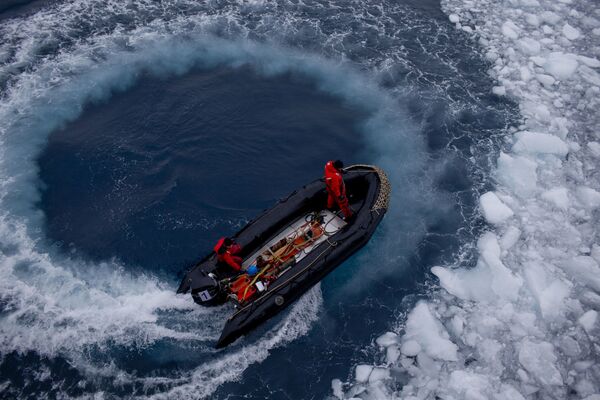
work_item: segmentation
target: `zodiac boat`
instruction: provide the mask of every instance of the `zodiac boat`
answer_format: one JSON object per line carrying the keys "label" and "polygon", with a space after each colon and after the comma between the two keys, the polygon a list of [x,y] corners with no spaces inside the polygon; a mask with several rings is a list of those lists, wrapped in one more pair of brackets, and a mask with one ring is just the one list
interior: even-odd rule
{"label": "zodiac boat", "polygon": [[[348,222],[341,218],[341,212],[326,209],[327,193],[322,179],[310,183],[295,191],[253,220],[232,237],[243,248],[239,256],[243,257],[242,272],[235,271],[229,266],[218,263],[216,255],[213,251],[197,263],[187,272],[178,289],[178,293],[190,292],[195,302],[204,306],[214,306],[230,301],[234,304],[232,315],[228,318],[216,346],[218,348],[226,346],[283,310],[369,241],[388,208],[390,186],[387,176],[380,168],[368,165],[354,165],[344,169],[344,179],[349,203],[355,214]],[[259,273],[251,276],[244,272],[251,265],[257,265]]]}

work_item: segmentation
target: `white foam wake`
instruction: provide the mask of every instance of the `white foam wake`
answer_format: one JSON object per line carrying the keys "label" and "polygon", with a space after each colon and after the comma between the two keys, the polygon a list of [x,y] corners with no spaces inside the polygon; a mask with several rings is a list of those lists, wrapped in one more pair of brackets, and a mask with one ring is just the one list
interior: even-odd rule
{"label": "white foam wake", "polygon": [[474,268],[433,267],[432,271],[443,288],[431,294],[430,300],[420,302],[398,325],[396,330],[380,337],[376,344],[386,351],[379,366],[359,365],[355,371],[355,382],[344,388],[339,380],[333,382],[334,394],[339,397],[430,399],[475,399],[574,398],[591,400],[600,398],[600,366],[598,352],[600,293],[600,239],[598,230],[600,201],[600,137],[598,108],[600,104],[600,10],[593,1],[574,1],[518,0],[503,2],[487,0],[446,0],[441,3],[452,24],[479,42],[491,64],[490,74],[498,80],[498,86],[489,89],[499,96],[509,96],[519,101],[523,122],[506,133],[508,151],[500,154],[495,172],[496,189],[481,196],[480,207],[490,229],[478,239],[479,261]]}
{"label": "white foam wake", "polygon": [[[223,382],[238,379],[248,365],[264,360],[272,349],[306,333],[314,320],[322,300],[317,287],[293,308],[283,323],[258,341],[215,356],[213,361],[174,376],[144,377],[122,370],[110,358],[111,351],[143,349],[168,340],[174,340],[197,351],[207,351],[205,342],[217,340],[226,309],[200,310],[188,298],[174,295],[173,288],[154,277],[129,273],[116,262],[97,264],[71,259],[54,251],[45,241],[43,215],[36,207],[39,197],[36,158],[53,130],[76,118],[88,103],[107,100],[113,92],[128,89],[141,74],[165,77],[182,74],[193,68],[209,68],[219,65],[234,67],[249,65],[265,77],[285,73],[299,74],[315,82],[320,89],[366,111],[370,116],[364,130],[380,140],[371,140],[374,151],[385,154],[398,149],[412,155],[403,172],[391,175],[402,181],[413,177],[422,167],[420,140],[398,112],[396,103],[367,78],[349,67],[314,56],[240,39],[235,41],[223,40],[204,33],[199,22],[191,32],[185,30],[188,19],[146,25],[126,32],[116,31],[87,38],[47,58],[38,59],[40,41],[30,48],[26,38],[10,24],[4,27],[18,44],[8,50],[2,74],[12,74],[21,62],[27,69],[10,78],[0,103],[0,222],[0,293],[1,299],[0,350],[2,354],[33,352],[44,357],[63,357],[89,380],[102,377],[120,384],[141,384],[148,393],[163,393],[155,396],[200,398],[210,395]],[[41,25],[55,27],[57,17],[53,8],[49,13],[35,14]],[[67,4],[66,8],[87,3],[79,1]],[[101,360],[97,359],[97,353],[109,354]],[[185,34],[173,34],[181,29]]]}

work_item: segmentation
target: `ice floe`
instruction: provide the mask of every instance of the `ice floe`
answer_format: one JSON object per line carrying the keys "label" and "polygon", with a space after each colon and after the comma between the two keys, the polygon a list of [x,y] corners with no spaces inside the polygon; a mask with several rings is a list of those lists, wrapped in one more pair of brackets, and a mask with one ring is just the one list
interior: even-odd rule
{"label": "ice floe", "polygon": [[[600,7],[593,0],[510,0],[502,2],[491,0],[442,0],[442,7],[458,30],[468,25],[472,36],[482,47],[481,52],[489,63],[489,74],[498,81],[490,90],[497,96],[507,96],[518,102],[522,119],[520,125],[506,131],[506,148],[499,155],[493,177],[496,187],[480,196],[479,207],[490,228],[477,241],[479,257],[475,266],[468,268],[457,265],[435,266],[431,271],[441,286],[418,304],[397,325],[397,336],[388,332],[376,340],[385,355],[386,366],[357,366],[355,382],[345,383],[346,397],[357,396],[364,399],[394,398],[415,399],[573,399],[600,400],[599,326],[600,294],[600,114]],[[387,368],[389,375],[381,371],[371,380],[372,368]]]}

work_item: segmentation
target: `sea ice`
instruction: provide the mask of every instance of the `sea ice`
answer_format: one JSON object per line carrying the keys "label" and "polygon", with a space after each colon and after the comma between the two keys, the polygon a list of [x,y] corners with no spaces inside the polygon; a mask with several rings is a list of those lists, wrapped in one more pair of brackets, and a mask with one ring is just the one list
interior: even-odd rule
{"label": "sea ice", "polygon": [[595,290],[600,293],[600,268],[594,258],[587,256],[577,256],[563,263],[563,268],[573,276],[578,282]]}
{"label": "sea ice", "polygon": [[566,23],[563,27],[562,30],[563,34],[567,39],[571,40],[575,40],[579,38],[580,34],[579,30]]}
{"label": "sea ice", "polygon": [[454,23],[458,23],[460,20],[459,16],[455,14],[450,14],[449,17],[450,22]]}
{"label": "sea ice", "polygon": [[426,302],[420,301],[409,314],[406,323],[406,332],[403,338],[404,341],[412,340],[418,343],[426,354],[434,359],[450,361],[455,361],[458,359],[457,354],[457,346],[449,340],[449,336],[442,324],[432,314]]}
{"label": "sea ice", "polygon": [[502,33],[507,37],[514,40],[518,38],[519,36],[518,32],[519,28],[511,21],[506,21],[502,26]]}
{"label": "sea ice", "polygon": [[565,211],[569,208],[570,203],[568,195],[568,189],[561,187],[557,187],[544,192],[541,196],[544,200],[552,204],[561,210]]}
{"label": "sea ice", "polygon": [[484,217],[489,223],[494,224],[500,224],[513,215],[513,211],[500,200],[495,193],[491,192],[487,192],[480,197],[480,206],[483,212]]}
{"label": "sea ice", "polygon": [[543,66],[544,70],[549,74],[553,76],[558,80],[565,80],[571,78],[575,72],[578,66],[577,58],[571,54],[567,54],[560,52],[553,52],[547,57],[546,61]]}
{"label": "sea ice", "polygon": [[355,380],[360,383],[364,383],[368,381],[370,375],[373,368],[371,365],[357,365],[355,369]]}
{"label": "sea ice", "polygon": [[525,131],[516,133],[517,141],[513,147],[513,151],[520,153],[554,154],[561,156],[564,156],[568,153],[569,149],[568,145],[558,137],[550,134],[534,132]]}
{"label": "sea ice", "polygon": [[387,347],[391,345],[399,343],[398,342],[398,336],[396,333],[392,332],[386,332],[386,333],[378,337],[376,340],[377,345],[381,347]]}
{"label": "sea ice", "polygon": [[537,41],[533,39],[526,37],[519,39],[517,43],[520,49],[524,54],[529,55],[536,55],[540,52],[541,48],[540,43]]}
{"label": "sea ice", "polygon": [[554,352],[554,347],[549,343],[544,341],[537,343],[527,339],[521,343],[518,358],[521,365],[543,385],[563,385],[563,380],[556,366],[557,357]]}
{"label": "sea ice", "polygon": [[519,156],[512,157],[505,153],[501,153],[498,160],[497,172],[499,181],[511,189],[517,194],[524,197],[528,197],[536,191],[537,185],[537,164],[527,158]]}
{"label": "sea ice", "polygon": [[506,90],[504,86],[494,86],[492,89],[492,93],[499,96],[505,96],[506,94]]}
{"label": "sea ice", "polygon": [[595,310],[589,310],[581,316],[578,320],[579,324],[583,327],[588,334],[592,331],[595,325],[597,320],[598,314]]}
{"label": "sea ice", "polygon": [[576,195],[578,199],[584,207],[588,209],[592,209],[600,207],[600,192],[596,191],[597,190],[585,186],[581,186],[576,189]]}
{"label": "sea ice", "polygon": [[402,355],[403,354],[409,357],[416,356],[422,349],[419,343],[415,340],[406,340],[402,345],[400,351],[401,349]]}

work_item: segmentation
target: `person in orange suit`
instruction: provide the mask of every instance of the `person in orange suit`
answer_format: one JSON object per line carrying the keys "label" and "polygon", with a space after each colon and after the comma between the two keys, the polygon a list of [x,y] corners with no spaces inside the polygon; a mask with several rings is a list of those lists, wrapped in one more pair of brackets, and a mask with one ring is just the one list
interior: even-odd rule
{"label": "person in orange suit", "polygon": [[233,241],[231,238],[225,237],[219,240],[215,246],[214,250],[217,255],[218,261],[228,265],[236,271],[240,271],[242,268],[241,264],[242,264],[243,259],[237,255],[241,252],[241,246]]}
{"label": "person in orange suit", "polygon": [[349,205],[348,199],[347,199],[344,181],[342,176],[343,164],[339,159],[334,161],[328,161],[325,166],[325,182],[328,195],[327,204],[327,208],[332,209],[336,203],[343,212],[345,220],[349,220],[353,216],[353,212]]}

